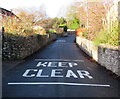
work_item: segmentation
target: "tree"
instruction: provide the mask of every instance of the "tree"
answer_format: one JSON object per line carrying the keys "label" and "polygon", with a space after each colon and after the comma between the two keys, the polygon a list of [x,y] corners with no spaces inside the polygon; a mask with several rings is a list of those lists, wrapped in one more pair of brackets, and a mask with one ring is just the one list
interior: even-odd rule
{"label": "tree", "polygon": [[80,27],[80,23],[78,18],[74,17],[73,19],[68,22],[68,28],[75,30],[79,28]]}
{"label": "tree", "polygon": [[79,17],[77,15],[77,8],[76,4],[74,4],[70,6],[69,5],[68,10],[66,14],[67,20],[67,24],[68,28],[73,29],[75,30],[79,28],[81,23],[80,24]]}
{"label": "tree", "polygon": [[53,19],[54,25],[53,23],[53,28],[57,28],[61,25],[66,25],[67,23],[66,19],[61,17],[62,18],[57,18],[57,17]]}
{"label": "tree", "polygon": [[[45,9],[44,11],[42,7],[40,7],[40,8],[36,10],[35,8],[23,9],[13,9],[16,14],[17,12],[18,17],[21,18],[22,21],[26,20],[30,19],[28,20],[31,20],[32,23],[35,23],[40,20],[46,18],[46,14]],[[24,16],[24,17],[23,18],[23,16]]]}

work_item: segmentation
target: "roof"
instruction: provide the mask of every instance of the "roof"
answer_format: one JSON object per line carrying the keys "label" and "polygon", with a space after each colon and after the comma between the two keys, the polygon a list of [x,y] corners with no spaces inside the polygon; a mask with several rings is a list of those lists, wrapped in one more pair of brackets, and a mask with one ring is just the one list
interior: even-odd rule
{"label": "roof", "polygon": [[13,13],[13,12],[6,9],[0,7],[0,14],[4,16],[9,16],[13,17],[14,16],[18,18],[18,19],[20,18]]}

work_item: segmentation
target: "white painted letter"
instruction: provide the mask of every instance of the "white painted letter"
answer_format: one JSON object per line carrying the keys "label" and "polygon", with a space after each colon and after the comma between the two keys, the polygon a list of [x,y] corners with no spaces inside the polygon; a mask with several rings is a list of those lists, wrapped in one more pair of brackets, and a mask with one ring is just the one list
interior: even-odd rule
{"label": "white painted letter", "polygon": [[62,69],[54,69],[53,71],[52,69],[51,76],[52,77],[63,77],[63,75],[58,75],[56,74],[61,74]]}
{"label": "white painted letter", "polygon": [[73,76],[74,78],[78,78],[76,74],[71,70],[68,70],[66,76],[66,77],[70,77]]}
{"label": "white painted letter", "polygon": [[[29,69],[25,71],[25,73],[23,74],[23,77],[34,77],[35,76],[35,74],[29,74],[30,73],[30,71],[33,71],[36,72],[36,71],[39,71],[37,69]],[[29,75],[28,75],[29,74]]]}
{"label": "white painted letter", "polygon": [[48,65],[48,67],[57,67],[57,62],[49,62]]}
{"label": "white painted letter", "polygon": [[41,66],[46,67],[46,66],[48,62],[44,62],[46,63],[39,62],[37,65],[37,67]]}
{"label": "white painted letter", "polygon": [[38,72],[36,77],[50,77],[47,75],[42,75],[42,71],[44,70],[40,69]]}
{"label": "white painted letter", "polygon": [[75,63],[71,62],[73,63],[68,63],[70,68],[71,67],[78,65],[79,64]]}
{"label": "white painted letter", "polygon": [[89,75],[91,74],[87,71],[81,70],[77,70],[78,74],[79,74],[80,78],[86,78],[84,76],[88,77],[90,79],[94,78],[93,77]]}
{"label": "white painted letter", "polygon": [[69,66],[66,66],[67,62],[59,62],[58,65],[58,67],[67,67]]}

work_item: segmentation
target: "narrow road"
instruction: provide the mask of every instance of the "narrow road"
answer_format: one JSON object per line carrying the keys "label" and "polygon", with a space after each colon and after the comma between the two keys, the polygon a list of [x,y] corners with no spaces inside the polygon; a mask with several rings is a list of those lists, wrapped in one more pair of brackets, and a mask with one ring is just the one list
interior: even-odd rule
{"label": "narrow road", "polygon": [[109,73],[98,64],[91,59],[87,57],[86,56],[77,46],[74,41],[75,41],[75,37],[74,35],[70,35],[67,37],[59,38],[55,41],[51,43],[47,46],[38,52],[31,56],[25,59],[25,61],[12,69],[6,72],[3,76],[3,97],[118,97],[118,80],[113,78]]}

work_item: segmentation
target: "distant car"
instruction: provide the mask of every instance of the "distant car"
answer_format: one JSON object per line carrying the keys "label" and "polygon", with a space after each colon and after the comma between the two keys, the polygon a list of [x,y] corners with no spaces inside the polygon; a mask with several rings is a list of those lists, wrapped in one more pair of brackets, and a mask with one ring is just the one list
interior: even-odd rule
{"label": "distant car", "polygon": [[68,37],[68,33],[66,32],[67,33],[63,33],[63,37]]}

